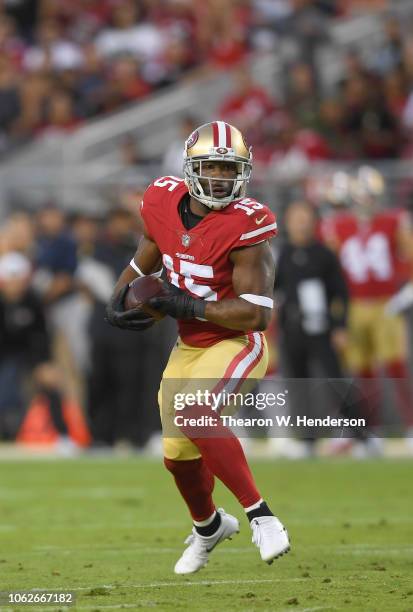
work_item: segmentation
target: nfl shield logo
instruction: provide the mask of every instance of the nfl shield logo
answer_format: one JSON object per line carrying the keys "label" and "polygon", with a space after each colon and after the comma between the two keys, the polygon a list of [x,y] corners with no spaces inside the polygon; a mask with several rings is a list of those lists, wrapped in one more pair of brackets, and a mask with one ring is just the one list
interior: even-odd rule
{"label": "nfl shield logo", "polygon": [[187,234],[183,234],[181,239],[182,243],[182,244],[185,248],[189,247],[189,246],[191,239],[189,235]]}

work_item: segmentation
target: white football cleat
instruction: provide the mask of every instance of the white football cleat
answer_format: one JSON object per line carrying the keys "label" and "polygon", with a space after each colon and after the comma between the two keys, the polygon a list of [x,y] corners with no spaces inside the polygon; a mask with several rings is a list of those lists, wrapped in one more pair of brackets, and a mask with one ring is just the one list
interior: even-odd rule
{"label": "white football cleat", "polygon": [[195,527],[193,528],[192,533],[185,541],[188,546],[181,557],[177,562],[174,569],[176,574],[188,574],[197,572],[208,563],[210,553],[218,544],[226,539],[231,539],[231,536],[239,532],[239,520],[228,514],[220,507],[217,511],[221,517],[221,523],[217,531],[211,536],[202,536],[196,532]]}
{"label": "white football cleat", "polygon": [[270,564],[278,557],[286,553],[290,550],[290,544],[287,531],[277,517],[273,516],[264,516],[255,518],[251,522],[251,527],[253,532],[252,541],[259,549],[262,560]]}

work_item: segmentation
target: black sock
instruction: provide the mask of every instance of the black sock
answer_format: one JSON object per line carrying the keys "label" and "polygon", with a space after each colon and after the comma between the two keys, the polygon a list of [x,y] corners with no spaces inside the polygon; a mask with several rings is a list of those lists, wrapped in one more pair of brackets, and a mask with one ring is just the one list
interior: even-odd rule
{"label": "black sock", "polygon": [[246,513],[248,518],[250,522],[255,518],[266,516],[273,516],[273,514],[265,501],[263,501],[258,508],[252,510]]}
{"label": "black sock", "polygon": [[217,531],[220,526],[221,522],[221,517],[218,511],[217,510],[214,518],[210,524],[206,526],[199,526],[195,525],[195,529],[198,534],[205,537],[211,536]]}

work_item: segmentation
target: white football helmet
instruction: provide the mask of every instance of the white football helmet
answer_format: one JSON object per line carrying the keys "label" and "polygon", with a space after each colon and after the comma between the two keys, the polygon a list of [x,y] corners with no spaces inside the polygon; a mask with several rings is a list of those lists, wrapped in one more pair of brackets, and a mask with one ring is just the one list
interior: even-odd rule
{"label": "white football helmet", "polygon": [[379,198],[384,194],[385,188],[385,182],[382,174],[374,168],[369,166],[361,166],[358,171],[356,193],[360,197],[366,197]]}
{"label": "white football helmet", "polygon": [[384,179],[381,173],[374,168],[369,166],[361,166],[358,171],[354,191],[354,202],[359,214],[370,216],[381,206],[386,187]]}
{"label": "white football helmet", "polygon": [[332,175],[325,193],[327,202],[336,208],[347,208],[351,206],[353,199],[355,180],[348,172],[342,171],[337,171]]}
{"label": "white football helmet", "polygon": [[[247,184],[250,180],[252,167],[252,155],[251,148],[247,145],[241,132],[233,126],[222,121],[215,121],[203,125],[194,130],[185,143],[184,156],[184,176],[190,195],[206,206],[214,210],[223,209],[233,201],[244,196],[246,192]],[[213,181],[222,181],[224,178],[203,176],[202,167],[204,161],[212,161],[235,162],[237,170],[237,176],[233,179],[225,178],[225,181],[233,181],[231,193],[227,196],[220,198],[213,196]],[[209,194],[205,193],[204,189],[201,184],[200,179],[209,183]]]}

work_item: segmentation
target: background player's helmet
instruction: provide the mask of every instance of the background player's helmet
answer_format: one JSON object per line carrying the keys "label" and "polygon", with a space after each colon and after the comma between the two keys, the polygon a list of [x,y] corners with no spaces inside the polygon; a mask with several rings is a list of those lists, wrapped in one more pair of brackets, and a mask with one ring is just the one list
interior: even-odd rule
{"label": "background player's helmet", "polygon": [[358,171],[354,188],[354,200],[357,207],[363,209],[367,212],[375,208],[383,196],[385,191],[385,182],[381,173],[373,167],[367,166],[361,166]]}
{"label": "background player's helmet", "polygon": [[[205,124],[196,129],[189,137],[185,143],[184,156],[184,175],[186,184],[191,195],[206,206],[214,210],[223,209],[233,201],[245,195],[247,184],[251,176],[252,162],[251,147],[248,147],[242,134],[238,129],[231,125],[222,121],[217,121]],[[222,179],[203,176],[202,167],[204,161],[223,161],[236,163],[237,175],[234,179],[225,179],[233,182],[231,193],[227,196],[220,198],[213,196],[212,181]],[[209,194],[206,194],[199,179],[209,181]]]}
{"label": "background player's helmet", "polygon": [[325,198],[328,204],[337,210],[350,207],[353,201],[354,191],[356,179],[347,172],[343,171],[337,171],[332,176],[325,193]]}

